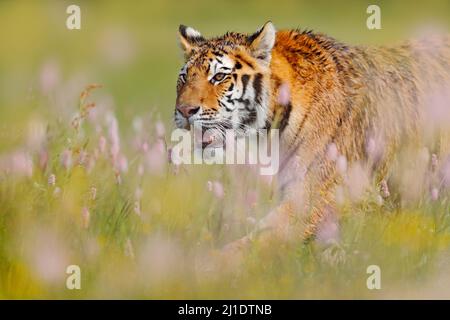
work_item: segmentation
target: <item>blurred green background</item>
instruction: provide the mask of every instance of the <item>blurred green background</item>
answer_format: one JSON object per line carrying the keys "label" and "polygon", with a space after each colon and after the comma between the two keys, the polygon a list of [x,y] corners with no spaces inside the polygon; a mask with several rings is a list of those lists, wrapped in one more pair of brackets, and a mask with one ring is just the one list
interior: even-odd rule
{"label": "blurred green background", "polygon": [[[247,271],[241,279],[232,281],[228,275],[198,275],[194,272],[196,251],[213,249],[246,233],[255,219],[265,214],[274,203],[265,184],[256,180],[246,168],[234,174],[225,174],[213,167],[204,171],[190,167],[174,173],[164,167],[157,175],[150,170],[155,163],[147,164],[146,173],[140,173],[140,166],[145,164],[165,134],[155,134],[154,125],[159,118],[166,126],[166,139],[171,127],[177,75],[183,63],[176,32],[180,23],[192,26],[208,37],[231,31],[253,32],[269,19],[279,29],[299,27],[325,33],[349,44],[390,44],[434,30],[448,31],[450,24],[450,0],[409,1],[297,1],[236,1],[32,1],[0,0],[0,166],[10,158],[21,175],[0,175],[0,298],[128,297],[163,298],[268,298],[368,298],[380,296],[365,287],[366,266],[375,263],[382,265],[384,277],[382,297],[448,297],[450,229],[449,200],[443,196],[440,203],[431,203],[426,194],[419,206],[401,211],[388,201],[381,206],[371,197],[361,204],[344,209],[341,250],[347,255],[346,263],[339,266],[322,263],[313,246],[280,246],[269,252],[256,250],[248,259]],[[109,110],[116,114],[123,143],[124,168],[119,174],[106,153],[97,155],[100,138],[106,136],[109,142],[119,134],[110,128],[114,118]],[[71,128],[70,122],[78,110],[80,92],[90,83],[102,84],[103,88],[94,91],[89,99],[97,104],[90,118],[101,117],[104,121],[89,119],[81,130]],[[74,261],[83,267],[83,292],[67,291],[64,285],[66,263]],[[376,3],[381,7],[382,30],[367,30],[367,6]],[[68,30],[66,9],[71,3],[81,6],[81,30]],[[87,154],[96,161],[91,168],[80,160],[80,165],[66,166],[62,157],[69,149],[74,157]],[[224,185],[215,196],[204,187],[216,179]],[[234,223],[225,228],[222,215]],[[433,274],[426,286],[420,281]],[[332,258],[340,255],[338,250],[329,252]],[[148,143],[149,150],[143,151],[141,146]],[[167,158],[164,150],[157,155]],[[91,196],[93,186],[98,194]],[[49,158],[42,161],[41,153]]]}
{"label": "blurred green background", "polygon": [[[0,5],[0,114],[3,137],[14,140],[20,137],[22,118],[36,112],[47,112],[48,106],[36,102],[30,104],[29,99],[40,95],[39,85],[40,75],[48,64],[60,82],[74,86],[61,103],[74,101],[75,93],[79,93],[86,83],[102,83],[110,95],[120,122],[128,122],[136,115],[154,110],[161,114],[163,120],[170,123],[175,95],[175,85],[178,71],[182,64],[182,58],[177,42],[177,28],[181,23],[195,27],[206,36],[221,34],[227,31],[253,32],[268,19],[272,20],[278,29],[289,28],[307,28],[326,33],[340,40],[355,44],[374,44],[391,43],[414,35],[423,29],[436,28],[447,30],[450,24],[450,2],[445,0],[413,1],[347,1],[304,1],[298,0],[260,1],[203,1],[79,1],[23,1],[1,0]],[[366,27],[366,8],[371,4],[379,4],[382,12],[382,30],[369,31]],[[81,30],[68,30],[65,25],[67,6],[74,3],[81,7],[82,23]]]}

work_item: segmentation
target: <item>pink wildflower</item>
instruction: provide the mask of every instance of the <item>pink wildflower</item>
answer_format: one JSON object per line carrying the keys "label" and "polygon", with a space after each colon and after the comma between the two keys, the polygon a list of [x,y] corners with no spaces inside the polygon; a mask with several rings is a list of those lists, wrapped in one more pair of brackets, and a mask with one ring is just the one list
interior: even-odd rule
{"label": "pink wildflower", "polygon": [[117,169],[121,172],[126,173],[128,170],[128,162],[126,157],[122,154],[120,154],[117,160]]}
{"label": "pink wildflower", "polygon": [[277,100],[280,105],[285,106],[289,104],[290,100],[290,89],[288,84],[286,83],[284,83],[280,85],[278,93],[278,100]]}
{"label": "pink wildflower", "polygon": [[104,154],[106,150],[106,138],[104,136],[100,136],[98,144],[99,149],[100,153]]}
{"label": "pink wildflower", "polygon": [[212,192],[216,198],[221,199],[224,197],[224,190],[223,186],[220,182],[216,181],[208,181],[207,183],[207,187],[208,191]]}
{"label": "pink wildflower", "polygon": [[135,201],[134,206],[134,213],[138,215],[139,217],[141,214],[141,210],[140,203],[139,201]]}
{"label": "pink wildflower", "polygon": [[51,186],[55,186],[56,180],[56,176],[54,174],[50,174],[49,178],[48,179],[48,184]]}
{"label": "pink wildflower", "polygon": [[327,150],[327,158],[331,161],[336,161],[338,157],[338,152],[337,147],[335,143],[332,143],[328,145]]}
{"label": "pink wildflower", "polygon": [[390,196],[390,192],[386,181],[382,179],[380,187],[381,193],[383,198],[386,198]]}
{"label": "pink wildflower", "polygon": [[345,156],[341,155],[339,155],[336,161],[336,167],[338,172],[343,175],[344,174],[346,173],[347,169],[347,160]]}
{"label": "pink wildflower", "polygon": [[69,169],[72,165],[72,154],[70,150],[67,149],[63,151],[60,158],[62,166],[66,169]]}
{"label": "pink wildflower", "polygon": [[118,123],[116,118],[112,115],[110,117],[109,126],[109,130],[110,148],[110,152],[113,159],[116,159],[120,151],[120,140],[118,128]]}
{"label": "pink wildflower", "polygon": [[316,238],[318,242],[324,245],[329,245],[334,243],[338,241],[340,236],[338,220],[334,212],[331,212],[330,208],[324,217],[317,227],[317,231]]}
{"label": "pink wildflower", "polygon": [[89,227],[90,221],[90,213],[88,209],[89,208],[84,207],[82,211],[82,227],[86,229]]}
{"label": "pink wildflower", "polygon": [[431,157],[431,169],[434,173],[435,172],[438,166],[438,158],[436,154],[432,154]]}
{"label": "pink wildflower", "polygon": [[433,187],[431,191],[431,198],[433,201],[437,201],[439,197],[439,192],[438,188],[434,187]]}
{"label": "pink wildflower", "polygon": [[164,168],[165,165],[167,161],[166,158],[165,152],[165,148],[164,144],[162,140],[158,140],[150,149],[146,156],[146,159],[147,165],[150,171],[151,172],[155,174],[156,173],[160,174]]}

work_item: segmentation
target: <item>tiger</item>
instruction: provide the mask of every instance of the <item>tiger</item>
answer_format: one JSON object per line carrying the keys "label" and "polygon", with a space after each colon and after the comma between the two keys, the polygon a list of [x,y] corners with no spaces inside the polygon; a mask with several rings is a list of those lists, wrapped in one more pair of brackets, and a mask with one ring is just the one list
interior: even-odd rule
{"label": "tiger", "polygon": [[[178,34],[185,61],[178,78],[174,120],[176,127],[188,129],[196,123],[209,127],[235,130],[244,134],[250,130],[279,129],[282,162],[277,181],[282,195],[279,204],[261,221],[257,233],[252,233],[226,246],[227,250],[243,250],[250,246],[256,234],[262,239],[291,239],[307,241],[313,239],[321,222],[330,214],[335,214],[336,200],[336,188],[343,180],[335,159],[329,156],[331,145],[344,158],[348,167],[359,161],[370,161],[370,144],[376,136],[383,140],[383,150],[371,161],[378,186],[387,180],[396,153],[401,146],[424,136],[422,128],[427,120],[425,107],[428,93],[441,89],[450,88],[450,42],[447,35],[408,41],[395,46],[356,46],[344,44],[324,34],[299,29],[276,31],[272,22],[268,21],[254,33],[248,34],[229,32],[221,36],[208,39],[192,27],[180,25]],[[280,100],[280,95],[287,90],[289,94]],[[301,196],[302,204],[298,203]]]}

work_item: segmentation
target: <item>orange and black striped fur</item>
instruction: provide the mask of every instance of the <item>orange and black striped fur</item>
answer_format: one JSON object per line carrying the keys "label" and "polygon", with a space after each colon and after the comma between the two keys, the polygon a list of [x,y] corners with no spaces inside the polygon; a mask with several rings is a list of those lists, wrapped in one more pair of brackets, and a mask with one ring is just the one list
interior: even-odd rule
{"label": "orange and black striped fur", "polygon": [[[255,34],[228,33],[221,37],[206,39],[192,28],[180,26],[179,34],[186,61],[178,79],[175,118],[176,126],[184,128],[197,121],[208,127],[232,128],[244,133],[247,129],[276,127],[280,129],[282,155],[283,159],[279,180],[285,195],[279,207],[269,214],[262,226],[272,234],[283,236],[290,234],[304,240],[313,234],[325,213],[334,207],[334,188],[341,179],[334,162],[326,156],[328,145],[334,144],[340,154],[345,155],[349,166],[356,161],[368,161],[367,143],[372,135],[383,140],[384,149],[373,164],[380,181],[388,174],[393,155],[402,143],[420,138],[426,95],[439,87],[450,84],[450,45],[447,37],[408,42],[396,47],[362,47],[345,45],[321,34],[296,30],[276,32],[272,23],[268,22]],[[289,101],[279,104],[279,89],[283,84],[289,88]],[[298,205],[298,198],[303,198],[302,206]],[[300,179],[303,190],[299,190]]]}

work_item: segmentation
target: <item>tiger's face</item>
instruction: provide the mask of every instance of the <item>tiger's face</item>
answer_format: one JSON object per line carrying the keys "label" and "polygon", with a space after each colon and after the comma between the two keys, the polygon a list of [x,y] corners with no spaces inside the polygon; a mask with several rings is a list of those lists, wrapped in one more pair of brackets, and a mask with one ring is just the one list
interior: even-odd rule
{"label": "tiger's face", "polygon": [[268,116],[268,107],[270,91],[270,67],[271,51],[274,45],[276,32],[271,22],[267,22],[262,28],[252,35],[246,35],[238,33],[228,33],[221,37],[206,39],[197,31],[189,27],[180,26],[179,31],[180,43],[185,55],[186,61],[179,74],[177,85],[177,95],[174,119],[177,127],[188,129],[193,125],[200,125],[203,130],[216,131],[223,134],[226,129],[234,129],[238,135],[245,135],[248,131],[265,127]]}

